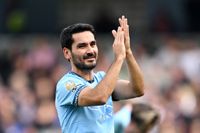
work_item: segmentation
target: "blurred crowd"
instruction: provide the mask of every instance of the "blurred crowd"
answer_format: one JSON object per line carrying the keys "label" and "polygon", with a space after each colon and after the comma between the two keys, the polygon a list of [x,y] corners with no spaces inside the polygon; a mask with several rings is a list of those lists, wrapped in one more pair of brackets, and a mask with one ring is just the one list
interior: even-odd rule
{"label": "blurred crowd", "polygon": [[[47,40],[42,38],[37,38],[32,44],[33,47],[21,47],[16,42],[18,41],[12,41],[16,43],[9,46],[12,46],[2,52],[1,53],[1,74],[0,97],[0,132],[3,133],[51,133],[60,132],[60,129],[54,105],[54,96],[55,86],[56,82],[61,75],[65,73],[66,68],[58,63],[57,56],[55,48],[51,46]],[[19,42],[24,43],[23,40]]]}
{"label": "blurred crowd", "polygon": [[[200,44],[197,40],[166,36],[164,37],[155,38],[156,51],[155,49],[153,53],[142,43],[134,44],[133,50],[136,58],[143,71],[145,80],[145,94],[143,97],[114,103],[114,108],[115,118],[118,123],[122,123],[121,127],[116,127],[116,132],[125,132],[131,121],[131,113],[135,108],[125,108],[129,105],[142,102],[152,106],[159,113],[159,120],[151,132],[154,133],[197,133],[200,129],[200,58]],[[55,86],[58,79],[70,69],[69,65],[63,58],[61,48],[58,41],[49,41],[49,38],[41,37],[37,37],[29,41],[25,40],[22,38],[4,42],[6,47],[0,49],[0,129],[0,133],[57,133],[61,132],[54,104]],[[112,54],[111,46],[110,49],[100,50],[100,57],[97,69],[106,70],[112,59],[111,57],[106,57]],[[126,78],[126,72],[124,68],[121,76]],[[126,112],[127,116],[122,113]]]}
{"label": "blurred crowd", "polygon": [[146,80],[146,100],[151,104],[155,105],[159,110],[161,117],[160,126],[158,130],[159,133],[197,133],[200,128],[200,78],[200,59],[199,61],[200,53],[200,46],[198,41],[193,39],[187,39],[184,37],[181,39],[177,37],[164,37],[159,43],[160,47],[152,57],[149,56],[144,52],[142,56],[138,56],[138,60],[140,57],[140,62],[144,72]]}
{"label": "blurred crowd", "polygon": [[[154,108],[159,114],[159,121],[156,125],[151,131],[151,133],[195,133],[199,132],[200,128],[200,68],[200,45],[198,41],[194,39],[183,37],[167,36],[159,38],[155,38],[156,40],[152,42],[158,46],[154,52],[145,48],[145,45],[135,44],[139,46],[135,51],[136,58],[142,68],[144,74],[145,80],[145,94],[143,97],[126,102],[122,104],[122,106],[127,105],[131,103],[136,103],[140,102],[148,104]],[[128,123],[124,121],[121,125],[126,129]],[[125,120],[130,122],[130,114],[129,116],[129,120]],[[121,116],[121,120],[123,120],[123,116]],[[122,110],[118,111],[121,113]],[[128,111],[128,109],[125,110]]]}

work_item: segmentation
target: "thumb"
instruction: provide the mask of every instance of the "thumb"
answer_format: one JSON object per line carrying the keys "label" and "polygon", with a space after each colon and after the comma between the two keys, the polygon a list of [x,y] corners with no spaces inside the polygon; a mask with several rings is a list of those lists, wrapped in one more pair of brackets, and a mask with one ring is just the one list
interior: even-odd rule
{"label": "thumb", "polygon": [[116,30],[112,30],[112,34],[115,39],[117,33]]}

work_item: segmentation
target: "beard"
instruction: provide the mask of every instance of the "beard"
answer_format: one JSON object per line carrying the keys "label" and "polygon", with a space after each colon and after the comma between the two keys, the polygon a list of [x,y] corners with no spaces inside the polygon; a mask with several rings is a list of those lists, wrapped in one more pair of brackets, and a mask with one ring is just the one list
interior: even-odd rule
{"label": "beard", "polygon": [[[74,64],[79,70],[88,71],[89,71],[95,68],[97,63],[96,62],[96,61],[93,62],[89,64],[87,64],[84,62],[82,62],[78,59],[81,57],[76,55],[77,54],[72,53],[72,60]],[[96,60],[96,54],[89,53],[85,55],[84,55],[82,59],[84,60],[85,59],[95,58]]]}

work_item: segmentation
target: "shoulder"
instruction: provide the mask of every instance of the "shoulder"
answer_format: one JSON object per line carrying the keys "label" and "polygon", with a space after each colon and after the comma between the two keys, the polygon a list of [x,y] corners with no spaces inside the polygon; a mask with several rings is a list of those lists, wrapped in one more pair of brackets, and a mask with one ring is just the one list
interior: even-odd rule
{"label": "shoulder", "polygon": [[56,88],[59,88],[73,86],[77,86],[78,84],[82,84],[83,81],[79,78],[72,74],[68,72],[68,73],[65,74],[57,83]]}
{"label": "shoulder", "polygon": [[95,73],[95,76],[103,78],[104,77],[106,73],[103,71],[97,71],[99,72]]}
{"label": "shoulder", "polygon": [[94,80],[99,81],[100,82],[104,77],[105,76],[105,72],[103,71],[97,71],[99,72],[94,73]]}

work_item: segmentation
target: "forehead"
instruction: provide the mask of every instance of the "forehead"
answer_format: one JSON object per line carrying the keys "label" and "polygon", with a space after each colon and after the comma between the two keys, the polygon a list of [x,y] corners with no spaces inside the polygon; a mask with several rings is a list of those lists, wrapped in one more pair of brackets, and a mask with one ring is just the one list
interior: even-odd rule
{"label": "forehead", "polygon": [[76,33],[72,35],[72,37],[74,41],[74,43],[81,43],[86,42],[90,42],[95,40],[95,38],[92,32],[88,31],[83,31],[85,32]]}

